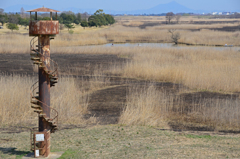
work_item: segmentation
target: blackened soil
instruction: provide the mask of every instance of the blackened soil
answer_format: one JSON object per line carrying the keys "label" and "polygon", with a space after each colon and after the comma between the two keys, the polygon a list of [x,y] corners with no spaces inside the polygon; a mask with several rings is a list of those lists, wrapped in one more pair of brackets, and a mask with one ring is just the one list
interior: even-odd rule
{"label": "blackened soil", "polygon": [[[114,124],[118,123],[119,117],[126,104],[126,97],[130,89],[137,86],[140,88],[143,88],[149,85],[153,85],[156,89],[168,94],[176,95],[183,89],[189,89],[182,85],[166,82],[155,82],[121,77],[116,75],[108,74],[103,78],[108,78],[110,82],[108,86],[92,93],[89,100],[89,109],[88,107],[90,113],[85,116],[85,118],[96,117],[99,124]],[[52,59],[56,61],[60,68],[60,75],[72,75],[78,79],[83,79],[85,80],[91,78],[91,75],[95,69],[103,69],[103,70],[112,66],[112,64],[122,64],[127,60],[114,55],[70,54],[51,54]],[[29,75],[36,76],[38,75],[33,73],[33,66],[29,54],[0,54],[0,73],[22,75]],[[237,94],[225,94],[210,92],[197,92],[195,93],[186,93],[179,96],[184,104],[185,104],[187,109],[191,109],[192,102],[201,103],[203,99],[235,99],[240,96]],[[198,127],[190,126],[186,129],[195,130],[212,130],[212,128],[206,127]],[[170,121],[169,125],[174,129],[182,129],[181,124],[175,122],[171,123]]]}
{"label": "blackened soil", "polygon": [[[236,22],[240,23],[240,21],[193,21],[195,22],[191,22],[191,24],[202,25],[221,24],[229,24],[238,23]],[[240,29],[240,25],[238,26],[228,26],[220,28],[211,28],[209,29],[212,30],[221,31],[232,32],[239,31]],[[146,27],[150,27],[157,26],[166,25],[166,22],[144,22],[144,24],[137,26],[141,29],[146,29]],[[210,28],[202,28],[200,29],[187,29],[185,30],[196,31],[200,31],[202,29],[208,29]],[[189,22],[187,21],[181,21],[181,24],[189,24]],[[129,27],[136,27],[134,26],[124,25],[122,26]],[[174,21],[173,24],[170,25],[175,25],[175,23]],[[180,30],[182,30],[181,28]]]}

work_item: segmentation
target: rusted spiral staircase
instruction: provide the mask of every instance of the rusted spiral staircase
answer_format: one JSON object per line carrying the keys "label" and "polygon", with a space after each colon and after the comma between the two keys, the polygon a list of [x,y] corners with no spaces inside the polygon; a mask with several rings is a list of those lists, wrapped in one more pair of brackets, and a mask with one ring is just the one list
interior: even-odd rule
{"label": "rusted spiral staircase", "polygon": [[[58,112],[53,108],[44,103],[39,100],[38,84],[39,82],[37,81],[32,85],[30,90],[31,102],[31,108],[35,109],[34,110],[34,112],[38,113],[39,117],[43,117],[46,122],[48,123],[51,128],[51,133],[53,133],[59,128],[57,127],[58,121]],[[42,54],[40,53],[39,49],[41,46],[36,45],[37,41],[38,41],[37,36],[36,36],[32,38],[30,42],[30,51],[31,59],[33,62],[33,64],[38,65],[39,68],[43,69],[47,76],[50,80],[50,87],[53,87],[58,81],[58,67],[57,63],[50,59],[50,69],[47,68],[47,67],[42,60],[44,58]],[[47,117],[47,115],[43,113],[43,107],[49,108],[50,110],[50,117]]]}
{"label": "rusted spiral staircase", "polygon": [[[48,157],[50,153],[50,134],[55,132],[58,128],[58,112],[54,108],[50,107],[50,88],[54,86],[58,81],[58,67],[57,63],[50,59],[50,41],[55,35],[59,34],[59,23],[57,19],[57,12],[61,12],[59,11],[48,8],[43,7],[27,11],[30,12],[29,33],[29,36],[33,36],[30,42],[30,55],[34,65],[38,65],[38,74],[39,80],[32,85],[30,89],[31,102],[31,106],[38,115],[38,127],[31,129],[30,139],[31,149],[34,153],[34,156],[37,157],[41,156],[44,157]],[[37,16],[38,12],[50,12],[50,20],[38,20]],[[54,21],[53,15],[54,11],[56,13]],[[35,16],[30,15],[33,12],[35,12]]]}

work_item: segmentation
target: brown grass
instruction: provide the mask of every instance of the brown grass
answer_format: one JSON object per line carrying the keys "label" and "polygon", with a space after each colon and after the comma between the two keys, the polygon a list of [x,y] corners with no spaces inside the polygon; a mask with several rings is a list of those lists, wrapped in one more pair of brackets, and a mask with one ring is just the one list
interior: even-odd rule
{"label": "brown grass", "polygon": [[136,86],[137,87],[131,87],[129,88],[129,92],[127,96],[126,108],[123,111],[121,115],[119,120],[119,124],[130,125],[144,125],[162,127],[167,127],[167,122],[163,120],[166,120],[166,111],[163,110],[167,108],[166,95],[156,90],[153,85],[149,87],[146,86],[142,89]]}
{"label": "brown grass", "polygon": [[199,97],[199,100],[193,101],[190,106],[181,99],[180,95],[174,95],[170,93],[162,92],[156,89],[153,85],[143,87],[141,89],[139,86],[130,88],[127,97],[126,107],[122,113],[119,120],[119,124],[128,125],[139,125],[152,126],[164,128],[169,129],[168,122],[173,122],[178,125],[182,125],[181,128],[187,127],[191,127],[200,128],[205,127],[209,129],[220,130],[240,130],[240,110],[239,106],[240,102],[239,99],[222,99],[218,98],[210,99],[206,99]]}
{"label": "brown grass", "polygon": [[[33,78],[24,76],[12,75],[14,76],[1,76],[0,81],[0,88],[1,86],[0,93],[1,96],[0,101],[0,126],[8,126],[13,125],[11,126],[18,125],[25,126],[31,124],[37,124],[37,114],[33,112],[30,102],[30,88],[34,81]],[[82,116],[87,113],[88,100],[88,96],[83,90],[79,90],[74,79],[69,77],[70,78],[60,78],[59,85],[51,89],[51,106],[57,110],[59,114],[59,125],[72,124],[76,125],[81,124],[85,124],[93,121],[85,121]]]}
{"label": "brown grass", "polygon": [[240,86],[238,81],[240,80],[240,76],[238,76],[239,68],[239,62],[240,57],[238,52],[229,50],[223,51],[218,51],[210,49],[193,49],[195,50],[187,49],[156,49],[157,50],[146,51],[142,50],[137,53],[133,54],[133,60],[127,63],[125,68],[121,71],[123,75],[129,77],[142,78],[148,80],[164,81],[166,82],[181,83],[193,89],[202,90],[218,91],[229,92],[236,92],[240,91]]}
{"label": "brown grass", "polygon": [[[79,26],[76,26],[74,34],[70,34],[66,33],[66,29],[56,36],[55,40],[51,41],[52,48],[57,47],[68,46],[91,45],[96,45],[108,43],[110,42],[117,43],[134,42],[132,43],[147,42],[154,42],[152,43],[160,42],[167,43],[171,42],[170,34],[168,33],[168,29],[176,29],[180,34],[182,38],[178,42],[195,44],[216,45],[223,45],[227,44],[232,45],[240,45],[240,35],[239,31],[235,32],[213,31],[208,29],[225,27],[228,26],[239,26],[239,23],[222,23],[222,21],[237,20],[233,19],[226,20],[220,19],[221,23],[209,25],[190,24],[186,24],[166,25],[164,24],[156,26],[149,26],[144,29],[140,29],[139,26],[146,23],[147,24],[152,22],[157,23],[166,20],[162,17],[139,17],[131,20],[125,21],[124,18],[126,17],[121,17],[121,19],[114,25],[110,27],[92,28],[84,29]],[[6,34],[0,34],[0,53],[25,53],[29,52],[29,43],[31,38],[26,35],[18,34],[23,32],[21,31],[14,31],[13,34],[9,32]],[[192,33],[191,29],[201,29],[201,31],[193,32]],[[201,22],[201,19],[196,19]],[[0,32],[7,32],[2,30]],[[212,21],[218,21],[213,19]]]}

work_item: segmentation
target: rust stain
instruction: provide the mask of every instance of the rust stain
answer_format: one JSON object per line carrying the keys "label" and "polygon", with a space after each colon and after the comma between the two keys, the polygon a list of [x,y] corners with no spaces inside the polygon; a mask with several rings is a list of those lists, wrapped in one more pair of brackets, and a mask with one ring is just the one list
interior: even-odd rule
{"label": "rust stain", "polygon": [[30,21],[29,26],[30,30],[29,28],[29,34],[32,35],[41,35],[39,34],[46,35],[52,35],[59,34],[59,22],[57,21]]}

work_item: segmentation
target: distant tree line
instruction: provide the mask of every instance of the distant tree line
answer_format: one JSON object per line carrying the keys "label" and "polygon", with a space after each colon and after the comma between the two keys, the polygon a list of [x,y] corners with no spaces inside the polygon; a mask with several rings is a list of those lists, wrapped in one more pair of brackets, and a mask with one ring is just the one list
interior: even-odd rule
{"label": "distant tree line", "polygon": [[173,19],[177,20],[176,21],[176,23],[179,23],[181,16],[180,14],[175,14],[172,12],[168,12],[166,15],[166,22],[167,24],[171,24]]}
{"label": "distant tree line", "polygon": [[[80,25],[85,28],[85,27],[89,27],[96,26],[96,27],[106,25],[110,25],[115,23],[115,21],[112,15],[106,14],[102,11],[104,10],[99,9],[93,14],[95,15],[90,15],[87,13],[78,13],[76,14],[70,11],[64,12],[63,12],[59,15],[57,20],[58,20],[60,24],[60,29],[65,27],[69,29],[70,29],[74,28],[74,24],[76,25]],[[34,15],[33,14],[31,18],[28,13],[27,15],[22,7],[20,13],[4,13],[4,9],[0,8],[0,21],[1,25],[3,25],[8,22],[7,27],[12,30],[18,30],[18,25],[25,26],[25,29],[29,24],[30,19],[34,19]],[[49,13],[46,13],[42,14],[38,14],[38,20],[50,20],[50,15]],[[56,16],[52,16],[53,20],[56,20]]]}

